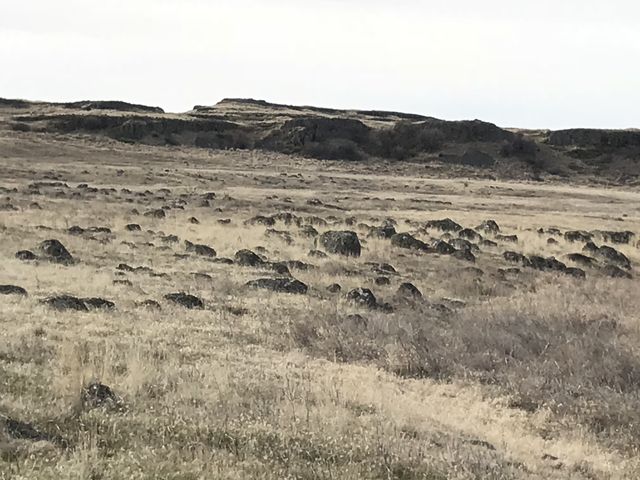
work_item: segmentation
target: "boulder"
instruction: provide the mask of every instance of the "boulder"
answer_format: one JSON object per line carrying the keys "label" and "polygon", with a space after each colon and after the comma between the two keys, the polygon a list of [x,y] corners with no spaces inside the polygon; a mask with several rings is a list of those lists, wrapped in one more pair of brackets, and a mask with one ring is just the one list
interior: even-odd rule
{"label": "boulder", "polygon": [[23,288],[18,286],[12,285],[0,285],[0,295],[14,295],[27,296],[27,291]]}
{"label": "boulder", "polygon": [[524,255],[520,253],[511,251],[505,251],[503,254],[503,258],[507,261],[512,263],[516,263],[526,267],[532,266],[530,260]]}
{"label": "boulder", "polygon": [[448,218],[440,220],[433,220],[426,222],[425,226],[429,229],[437,229],[443,231],[449,231],[456,232],[461,231],[463,227],[459,224]]}
{"label": "boulder", "polygon": [[469,250],[457,250],[451,255],[455,258],[460,260],[467,261],[473,263],[475,263],[476,259],[475,255]]}
{"label": "boulder", "polygon": [[453,254],[455,252],[455,248],[448,243],[448,242],[441,240],[437,240],[433,243],[432,247],[435,252],[440,254],[447,255]]}
{"label": "boulder", "polygon": [[261,266],[265,264],[265,262],[262,258],[252,251],[247,249],[243,249],[236,252],[234,258],[236,264],[243,266],[247,266],[256,267]]}
{"label": "boulder", "polygon": [[397,233],[391,237],[391,245],[400,248],[416,250],[423,251],[427,251],[431,248],[424,242],[416,238],[408,233]]}
{"label": "boulder", "polygon": [[185,240],[186,251],[194,253],[200,256],[210,257],[211,258],[216,257],[217,253],[213,248],[206,245],[200,244],[195,244]]}
{"label": "boulder", "polygon": [[320,244],[327,252],[347,256],[359,257],[361,253],[361,245],[356,233],[352,231],[328,231],[320,235],[319,240]]}
{"label": "boulder", "polygon": [[15,258],[16,258],[20,260],[27,261],[32,261],[37,259],[37,256],[32,252],[28,250],[22,250],[17,252],[16,251]]}
{"label": "boulder", "polygon": [[397,296],[404,298],[417,299],[422,298],[423,296],[420,290],[416,286],[409,282],[403,282],[398,288],[397,292]]}
{"label": "boulder", "polygon": [[171,293],[164,296],[165,299],[176,304],[184,307],[188,309],[204,309],[204,302],[199,298],[193,295],[182,292],[178,292],[176,293]]}
{"label": "boulder", "polygon": [[308,286],[298,280],[290,278],[262,278],[246,282],[246,287],[254,288],[265,289],[280,293],[299,294],[306,294],[308,290]]}
{"label": "boulder", "polygon": [[73,257],[61,242],[55,239],[50,239],[42,242],[38,247],[38,249],[42,257],[52,262],[67,265],[74,263]]}
{"label": "boulder", "polygon": [[482,235],[481,235],[474,230],[468,228],[464,228],[457,233],[459,237],[470,241],[477,242],[481,241],[483,239]]}
{"label": "boulder", "polygon": [[355,288],[347,293],[346,297],[348,301],[352,302],[360,306],[363,306],[372,309],[377,307],[377,300],[375,296],[371,290],[366,288]]}
{"label": "boulder", "polygon": [[572,242],[588,242],[592,240],[592,234],[588,232],[584,231],[567,231],[564,235],[565,240]]}
{"label": "boulder", "polygon": [[371,227],[367,236],[371,238],[389,239],[393,237],[397,233],[394,225],[390,224],[385,224],[379,227]]}
{"label": "boulder", "polygon": [[476,230],[483,232],[486,234],[495,234],[500,232],[500,228],[496,221],[489,219],[491,220],[486,220],[476,227]]}
{"label": "boulder", "polygon": [[632,275],[628,272],[614,265],[609,264],[602,267],[601,272],[606,276],[613,278],[622,278],[631,279]]}

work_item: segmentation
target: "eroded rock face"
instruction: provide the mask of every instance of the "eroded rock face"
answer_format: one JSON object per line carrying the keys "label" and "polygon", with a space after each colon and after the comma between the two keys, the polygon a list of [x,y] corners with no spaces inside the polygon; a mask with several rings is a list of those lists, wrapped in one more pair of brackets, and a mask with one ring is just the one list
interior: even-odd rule
{"label": "eroded rock face", "polygon": [[356,233],[352,231],[328,231],[320,235],[319,242],[323,249],[329,253],[347,256],[359,257],[361,253],[361,245],[358,237]]}

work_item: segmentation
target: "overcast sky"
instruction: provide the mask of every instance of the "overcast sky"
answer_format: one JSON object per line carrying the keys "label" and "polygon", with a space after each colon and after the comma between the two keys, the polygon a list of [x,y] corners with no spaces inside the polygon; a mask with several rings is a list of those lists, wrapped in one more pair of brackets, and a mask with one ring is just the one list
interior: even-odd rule
{"label": "overcast sky", "polygon": [[0,97],[50,100],[117,99],[160,106],[169,111],[186,111],[196,104],[213,104],[225,97],[251,97],[275,102],[349,108],[400,110],[448,119],[482,119],[509,127],[640,127],[640,1],[636,0],[342,0],[219,0],[0,0]]}

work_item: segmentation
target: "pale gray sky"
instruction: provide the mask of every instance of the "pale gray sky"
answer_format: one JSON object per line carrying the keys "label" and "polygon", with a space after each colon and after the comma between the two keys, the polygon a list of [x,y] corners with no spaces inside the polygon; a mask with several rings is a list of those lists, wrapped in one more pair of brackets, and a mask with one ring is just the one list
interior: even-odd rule
{"label": "pale gray sky", "polygon": [[480,118],[504,126],[563,128],[577,126],[621,128],[640,127],[640,2],[636,0],[440,0],[433,1],[333,0],[211,0],[0,0],[0,96],[46,100],[116,99],[161,106],[169,111],[186,111],[196,104],[212,104],[225,97],[251,97],[277,102],[347,108],[400,110],[450,119]]}

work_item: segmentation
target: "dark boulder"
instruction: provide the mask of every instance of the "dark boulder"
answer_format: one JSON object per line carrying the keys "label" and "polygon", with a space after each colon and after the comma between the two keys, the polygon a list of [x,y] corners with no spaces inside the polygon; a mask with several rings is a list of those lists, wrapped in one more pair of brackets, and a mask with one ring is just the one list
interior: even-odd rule
{"label": "dark boulder", "polygon": [[391,245],[400,248],[416,250],[422,251],[426,251],[430,250],[429,246],[424,242],[416,238],[408,233],[397,233],[391,237]]}
{"label": "dark boulder", "polygon": [[15,258],[16,258],[20,260],[27,261],[32,261],[37,259],[37,256],[32,252],[28,250],[22,250],[17,252],[16,251]]}
{"label": "dark boulder", "polygon": [[517,235],[505,235],[497,234],[494,239],[505,242],[517,243],[518,239]]}
{"label": "dark boulder", "polygon": [[214,249],[206,245],[200,244],[194,244],[189,241],[185,240],[185,245],[187,253],[188,252],[194,253],[200,256],[210,257],[211,258],[216,257],[217,253]]}
{"label": "dark boulder", "polygon": [[82,403],[85,408],[112,407],[123,407],[122,400],[114,393],[110,387],[98,382],[92,382],[83,388],[82,395]]}
{"label": "dark boulder", "polygon": [[500,232],[500,228],[498,224],[493,220],[489,219],[491,220],[486,220],[476,227],[476,230],[482,231],[486,234],[495,234],[499,232]]}
{"label": "dark boulder", "polygon": [[178,292],[176,293],[171,293],[164,296],[165,299],[176,304],[184,307],[188,309],[203,309],[204,305],[203,301],[199,298],[193,295],[182,292]]}
{"label": "dark boulder", "polygon": [[375,296],[371,290],[366,288],[357,288],[348,292],[346,296],[347,300],[356,304],[362,306],[372,309],[377,307],[377,300]]}
{"label": "dark boulder", "polygon": [[0,416],[0,431],[4,431],[11,438],[19,440],[27,440],[37,442],[43,441],[50,442],[64,448],[69,447],[69,442],[61,436],[51,434],[41,431],[32,424],[1,415]]}
{"label": "dark boulder", "polygon": [[482,235],[481,235],[474,230],[469,228],[465,228],[461,230],[458,233],[459,238],[465,239],[470,241],[477,242],[481,241],[483,239]]}
{"label": "dark boulder", "polygon": [[383,276],[379,276],[375,278],[375,284],[379,286],[383,286],[390,285],[390,281],[389,277]]}
{"label": "dark boulder", "polygon": [[628,270],[631,269],[631,264],[629,259],[621,252],[611,247],[607,246],[600,246],[594,254],[596,258],[597,258],[607,263],[612,264],[617,266]]}
{"label": "dark boulder", "polygon": [[630,244],[636,233],[629,231],[605,231],[597,230],[590,233],[599,237],[605,242],[609,242],[619,244]]}
{"label": "dark boulder", "polygon": [[265,262],[262,258],[252,251],[247,249],[243,249],[236,252],[234,257],[235,263],[241,266],[248,266],[255,267],[264,265]]}
{"label": "dark boulder", "polygon": [[511,251],[507,251],[503,253],[503,258],[507,261],[512,263],[516,263],[526,267],[531,266],[531,262],[527,257],[520,253]]}
{"label": "dark boulder", "polygon": [[530,265],[532,268],[543,271],[565,271],[567,267],[565,264],[552,257],[545,258],[537,255],[533,255],[529,257]]}
{"label": "dark boulder", "polygon": [[475,244],[469,241],[462,238],[454,238],[449,241],[450,245],[454,247],[454,248],[458,250],[473,251],[478,251],[479,247]]}
{"label": "dark boulder", "polygon": [[320,245],[328,252],[341,255],[359,257],[361,253],[361,245],[356,233],[352,231],[328,231],[320,235],[319,240]]}
{"label": "dark boulder", "polygon": [[599,248],[594,242],[590,241],[583,246],[582,252],[588,252],[592,254],[596,254],[598,252]]}
{"label": "dark boulder", "polygon": [[567,231],[564,235],[565,240],[572,242],[588,242],[592,240],[592,234],[588,232],[584,231]]}
{"label": "dark boulder", "polygon": [[332,293],[336,293],[340,292],[342,288],[339,284],[335,283],[330,285],[326,288],[328,292]]}
{"label": "dark boulder", "polygon": [[463,227],[454,221],[448,218],[440,220],[433,220],[426,222],[425,226],[429,229],[437,229],[443,231],[449,231],[456,232],[461,231]]}
{"label": "dark boulder", "polygon": [[564,271],[564,273],[573,277],[582,279],[586,278],[586,275],[585,271],[579,268],[571,267],[567,267]]}
{"label": "dark boulder", "polygon": [[372,238],[389,239],[393,237],[397,233],[394,225],[390,224],[385,224],[379,227],[373,227],[369,230],[368,237]]}
{"label": "dark boulder", "polygon": [[57,295],[43,300],[43,303],[56,310],[62,311],[67,310],[84,311],[88,311],[88,308],[84,301],[80,298],[69,295]]}
{"label": "dark boulder", "polygon": [[476,259],[475,255],[469,250],[456,250],[452,255],[454,258],[465,261],[472,262],[470,263],[475,263]]}
{"label": "dark boulder", "polygon": [[397,292],[397,296],[404,298],[417,299],[422,298],[423,296],[420,290],[413,284],[408,282],[403,282],[398,288]]}
{"label": "dark boulder", "polygon": [[115,303],[105,299],[97,297],[82,298],[82,300],[90,311],[92,309],[107,310],[113,310],[115,307]]}
{"label": "dark boulder", "polygon": [[276,274],[284,276],[291,276],[290,271],[288,265],[284,262],[269,262],[264,264],[273,270]]}
{"label": "dark boulder", "polygon": [[622,278],[631,279],[632,275],[628,272],[612,264],[609,264],[602,267],[601,272],[606,276],[613,278]]}
{"label": "dark boulder", "polygon": [[195,217],[190,217],[188,220],[189,223],[192,224],[196,225],[200,224],[200,221]]}
{"label": "dark boulder", "polygon": [[137,231],[141,231],[141,226],[138,224],[128,224],[125,226],[125,230],[132,232]]}
{"label": "dark boulder", "polygon": [[589,267],[593,266],[596,262],[594,258],[588,256],[580,253],[567,254],[566,258],[571,261],[582,266]]}
{"label": "dark boulder", "polygon": [[12,285],[0,285],[0,295],[14,295],[27,296],[27,291],[23,288],[18,286]]}
{"label": "dark boulder", "polygon": [[298,280],[290,278],[260,278],[262,279],[253,280],[246,283],[246,286],[252,288],[267,289],[278,293],[301,294],[306,294],[308,290],[308,286]]}
{"label": "dark boulder", "polygon": [[448,242],[441,240],[437,240],[433,243],[432,247],[435,252],[441,254],[446,255],[450,255],[454,253],[456,251],[454,247],[449,244]]}
{"label": "dark boulder", "polygon": [[44,240],[39,246],[38,249],[43,257],[48,260],[59,264],[68,265],[74,263],[74,260],[72,256],[62,243],[55,239]]}

